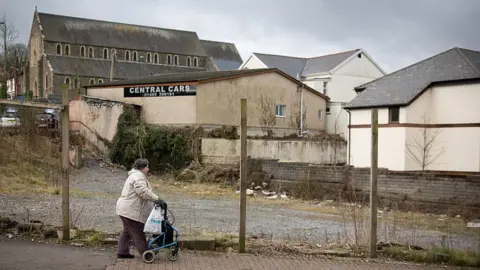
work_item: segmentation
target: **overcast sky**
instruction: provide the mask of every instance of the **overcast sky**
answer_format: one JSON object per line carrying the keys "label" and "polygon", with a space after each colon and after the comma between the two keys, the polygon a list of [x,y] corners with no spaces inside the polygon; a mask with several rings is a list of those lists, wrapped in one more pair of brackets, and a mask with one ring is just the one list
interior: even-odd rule
{"label": "overcast sky", "polygon": [[289,0],[168,0],[62,0],[0,0],[0,12],[5,12],[8,20],[13,21],[20,32],[20,41],[27,43],[35,5],[42,12],[152,26],[185,30],[196,31],[201,39],[217,40],[234,43],[245,61],[251,52],[257,52],[306,57],[316,56],[359,48],[365,49],[388,73],[453,47],[459,47],[480,50],[480,0]]}

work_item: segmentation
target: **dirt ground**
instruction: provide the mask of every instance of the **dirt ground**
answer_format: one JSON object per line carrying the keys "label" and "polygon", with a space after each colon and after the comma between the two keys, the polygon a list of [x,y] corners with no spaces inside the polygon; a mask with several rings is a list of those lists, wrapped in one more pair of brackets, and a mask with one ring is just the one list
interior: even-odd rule
{"label": "dirt ground", "polygon": [[[300,203],[296,201],[272,201],[248,198],[247,211],[247,235],[271,240],[306,242],[320,246],[355,239],[355,228],[350,218],[345,219],[334,206],[319,206],[318,211],[312,211],[312,204],[308,207],[290,207]],[[126,171],[105,166],[93,158],[85,159],[83,168],[71,172],[71,220],[80,229],[96,229],[112,232],[121,231],[121,223],[115,212],[116,199],[120,193],[126,178]],[[239,225],[239,199],[233,190],[207,194],[199,190],[199,186],[172,186],[155,179],[156,192],[164,197],[175,215],[176,225],[183,235],[200,234],[237,234]],[[448,233],[433,229],[431,223],[428,227],[412,224],[395,225],[382,221],[378,223],[379,241],[391,241],[394,234],[395,242],[413,244],[425,247],[438,246],[465,249],[479,252],[480,241],[473,234],[465,232]],[[18,221],[36,219],[41,220],[48,224],[61,225],[61,196],[52,194],[33,194],[10,195],[0,194],[0,215],[9,216]],[[365,236],[368,232],[366,226],[357,226],[357,235]],[[443,221],[441,217],[429,218],[438,222],[440,228]],[[368,219],[363,221],[365,225]]]}

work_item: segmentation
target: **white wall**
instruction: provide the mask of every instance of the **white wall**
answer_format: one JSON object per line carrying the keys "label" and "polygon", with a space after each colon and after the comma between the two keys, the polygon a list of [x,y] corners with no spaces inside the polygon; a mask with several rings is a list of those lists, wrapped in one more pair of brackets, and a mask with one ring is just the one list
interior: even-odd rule
{"label": "white wall", "polygon": [[330,109],[330,114],[326,114],[326,129],[328,133],[333,134],[337,134],[341,136],[346,140],[348,140],[348,126],[349,116],[347,111],[342,108],[343,103],[335,102],[330,102],[328,105]]}
{"label": "white wall", "polygon": [[[318,164],[333,164],[335,159],[339,163],[346,163],[346,144],[341,142],[337,143],[337,147],[335,150],[334,144],[329,142],[301,141],[275,140],[248,139],[247,144],[247,155],[253,158],[279,159],[280,161],[295,162],[302,162]],[[238,163],[240,156],[240,140],[233,140],[210,138],[202,138],[202,158],[204,163],[220,163],[225,164]]]}
{"label": "white wall", "polygon": [[[423,156],[427,156],[426,170],[471,171],[480,171],[480,127],[440,127],[436,128],[407,128],[407,144],[411,153],[406,156],[406,170],[420,170],[423,162],[418,162]],[[441,86],[432,87],[410,105],[406,110],[408,123],[431,124],[457,124],[480,123],[480,108],[477,104],[480,100],[480,83],[472,84]],[[428,151],[423,150],[425,145],[424,140],[431,145]]]}
{"label": "white wall", "polygon": [[[422,170],[422,157],[427,156],[426,170],[453,171],[467,171],[480,172],[480,127],[461,127],[448,125],[433,128],[415,127],[379,127],[379,167],[385,167],[392,170]],[[480,124],[480,108],[478,104],[480,97],[480,84],[471,84],[444,86],[437,86],[428,90],[408,107],[400,108],[400,124]],[[351,128],[351,165],[358,167],[370,167],[370,128],[355,128]],[[370,125],[370,109],[363,110],[351,110],[352,125]],[[382,107],[379,111],[379,124],[388,124],[388,109]],[[431,146],[427,152],[423,150],[429,142]]]}
{"label": "white wall", "polygon": [[243,67],[241,66],[240,65],[239,69],[247,69],[245,68],[251,69],[255,69],[266,68],[265,64],[264,64],[256,57],[252,54],[251,54],[248,60],[244,63]]}
{"label": "white wall", "polygon": [[[406,127],[379,127],[378,142],[378,166],[382,168],[387,168],[393,170],[403,170],[405,167],[405,145]],[[363,127],[361,128],[351,128],[350,155],[350,160],[352,166],[359,167],[370,167],[371,163],[371,127]],[[352,125],[369,125],[371,122],[371,109],[366,109],[364,110],[351,110],[352,121]],[[379,124],[388,124],[388,109],[378,109],[378,120]],[[405,119],[405,110],[400,110],[400,120]]]}

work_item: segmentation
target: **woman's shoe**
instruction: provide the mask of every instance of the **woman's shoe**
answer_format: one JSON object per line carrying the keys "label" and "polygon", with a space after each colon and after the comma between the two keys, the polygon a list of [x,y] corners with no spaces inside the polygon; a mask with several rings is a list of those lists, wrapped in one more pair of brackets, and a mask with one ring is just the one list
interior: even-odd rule
{"label": "woman's shoe", "polygon": [[131,259],[135,257],[134,255],[128,254],[117,254],[117,258],[127,259]]}

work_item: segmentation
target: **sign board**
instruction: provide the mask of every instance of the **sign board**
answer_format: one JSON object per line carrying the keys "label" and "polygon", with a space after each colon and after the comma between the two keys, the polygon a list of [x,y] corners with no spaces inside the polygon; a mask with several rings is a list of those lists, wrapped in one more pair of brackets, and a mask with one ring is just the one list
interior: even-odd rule
{"label": "sign board", "polygon": [[159,97],[180,96],[196,96],[196,85],[150,85],[148,86],[140,86],[124,87],[124,97]]}

